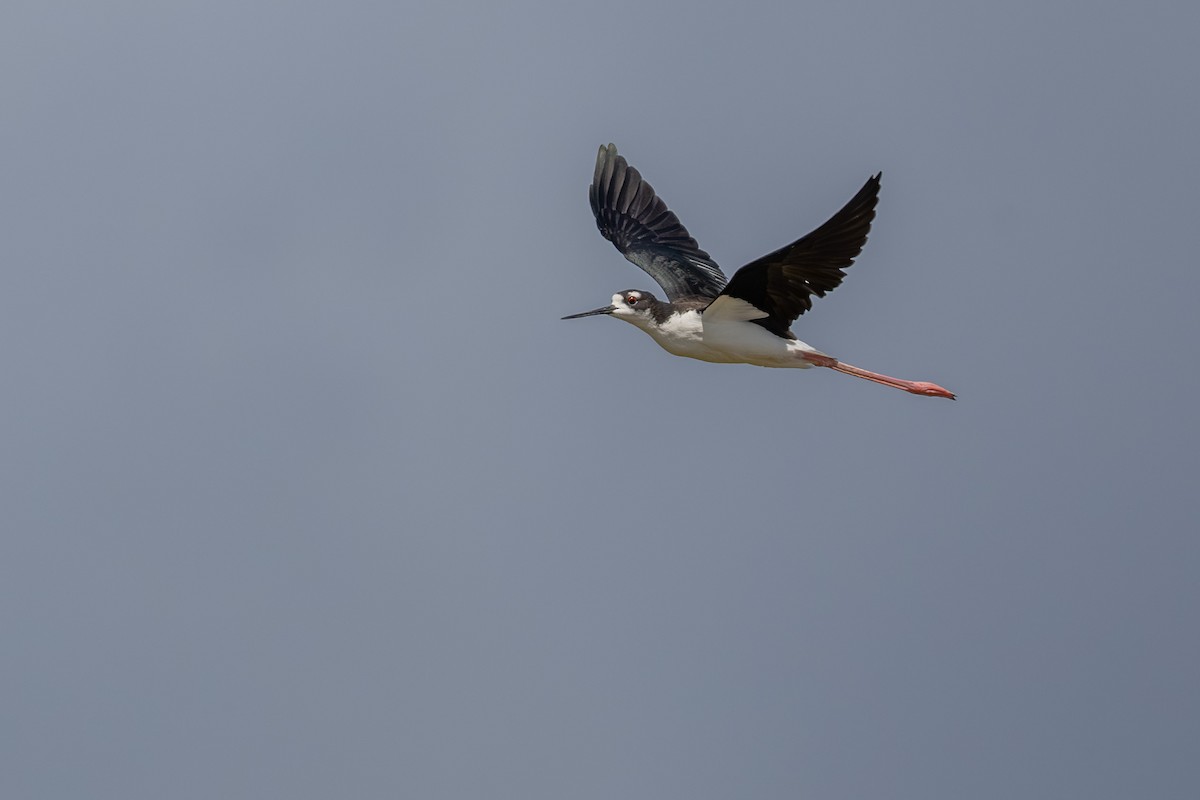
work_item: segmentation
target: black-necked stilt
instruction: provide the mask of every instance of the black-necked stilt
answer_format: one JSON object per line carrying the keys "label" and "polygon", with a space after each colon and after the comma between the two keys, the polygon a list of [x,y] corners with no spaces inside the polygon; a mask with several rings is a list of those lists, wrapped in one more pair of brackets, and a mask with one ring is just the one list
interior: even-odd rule
{"label": "black-necked stilt", "polygon": [[838,286],[865,243],[878,199],[880,173],[870,178],[859,192],[826,223],[794,242],[740,268],[728,282],[719,268],[638,172],[610,145],[600,147],[589,198],[600,231],[627,259],[647,272],[664,290],[669,302],[661,301],[648,291],[628,290],[613,295],[611,305],[562,318],[571,319],[603,314],[613,316],[639,327],[671,354],[717,363],[741,363],[780,368],[824,367],[920,395],[955,399],[955,394],[933,383],[898,379],[848,365],[798,340],[790,331],[791,324],[810,307],[812,295],[823,296]]}

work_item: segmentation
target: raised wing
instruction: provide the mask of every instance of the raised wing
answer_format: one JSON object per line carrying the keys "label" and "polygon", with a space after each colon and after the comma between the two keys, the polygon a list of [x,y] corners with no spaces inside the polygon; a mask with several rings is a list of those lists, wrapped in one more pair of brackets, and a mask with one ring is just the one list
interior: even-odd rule
{"label": "raised wing", "polygon": [[[795,242],[758,259],[739,269],[721,293],[721,297],[705,313],[728,313],[761,325],[777,335],[787,337],[792,323],[812,306],[812,295],[822,297],[841,283],[846,270],[860,253],[866,241],[875,212],[880,186],[881,173],[870,178],[862,188],[844,207],[818,228]],[[736,298],[744,303],[725,302],[724,297]]]}
{"label": "raised wing", "polygon": [[599,230],[626,258],[649,274],[662,288],[671,302],[689,296],[715,298],[726,284],[726,278],[718,266],[690,235],[678,218],[655,193],[650,184],[618,154],[614,145],[610,144],[599,149],[593,181],[589,189],[589,199]]}

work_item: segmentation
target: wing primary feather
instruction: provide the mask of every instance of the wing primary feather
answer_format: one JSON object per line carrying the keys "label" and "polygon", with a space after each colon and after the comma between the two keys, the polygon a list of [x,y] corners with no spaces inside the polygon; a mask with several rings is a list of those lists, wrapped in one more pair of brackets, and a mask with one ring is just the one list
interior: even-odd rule
{"label": "wing primary feather", "polygon": [[722,293],[748,302],[767,313],[765,318],[752,320],[780,336],[787,336],[792,322],[812,307],[812,295],[822,297],[840,284],[848,268],[863,249],[874,217],[880,188],[881,172],[869,179],[855,196],[826,222],[805,236],[744,266],[736,272]]}
{"label": "wing primary feather", "polygon": [[677,217],[655,193],[650,184],[610,144],[599,148],[593,181],[589,189],[589,201],[601,234],[612,242],[626,258],[649,274],[663,289],[671,301],[688,297],[715,298],[725,285],[726,279],[716,262],[697,244]]}

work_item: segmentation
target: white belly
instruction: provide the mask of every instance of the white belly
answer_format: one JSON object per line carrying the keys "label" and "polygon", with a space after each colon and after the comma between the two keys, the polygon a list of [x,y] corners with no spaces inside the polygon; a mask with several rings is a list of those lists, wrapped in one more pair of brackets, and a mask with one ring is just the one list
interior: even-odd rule
{"label": "white belly", "polygon": [[716,363],[744,363],[767,367],[790,368],[806,368],[812,365],[800,357],[801,353],[818,351],[802,342],[780,338],[759,325],[744,320],[706,320],[704,316],[694,310],[670,319],[663,327],[645,329],[662,348],[675,355]]}

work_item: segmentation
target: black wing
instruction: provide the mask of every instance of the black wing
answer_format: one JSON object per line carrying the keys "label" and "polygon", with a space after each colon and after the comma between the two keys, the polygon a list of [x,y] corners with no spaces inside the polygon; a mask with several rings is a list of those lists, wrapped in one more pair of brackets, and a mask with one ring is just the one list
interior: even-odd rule
{"label": "black wing", "polygon": [[846,269],[862,251],[874,218],[880,184],[881,173],[870,178],[858,193],[839,211],[820,227],[789,245],[749,263],[737,271],[721,294],[741,299],[765,313],[763,317],[751,320],[780,336],[787,337],[792,323],[812,306],[812,294],[821,297],[841,284]]}
{"label": "black wing", "polygon": [[589,189],[589,199],[599,230],[626,258],[649,274],[664,290],[669,300],[692,296],[715,298],[726,284],[726,279],[718,266],[690,235],[678,218],[655,193],[650,184],[618,154],[614,145],[600,146],[593,181]]}

